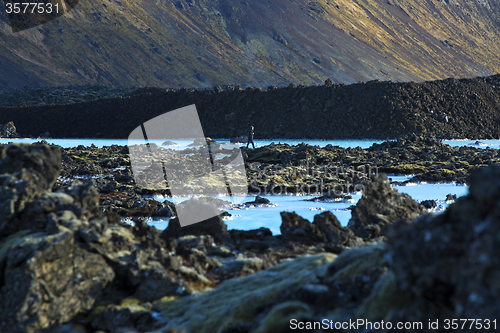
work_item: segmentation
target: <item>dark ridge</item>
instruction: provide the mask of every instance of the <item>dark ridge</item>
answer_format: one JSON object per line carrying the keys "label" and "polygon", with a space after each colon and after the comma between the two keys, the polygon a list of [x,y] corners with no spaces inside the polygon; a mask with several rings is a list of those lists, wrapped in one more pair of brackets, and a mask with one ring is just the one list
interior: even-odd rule
{"label": "dark ridge", "polygon": [[379,139],[394,138],[409,133],[432,134],[439,138],[456,138],[487,139],[498,138],[500,131],[500,75],[467,79],[450,79],[419,83],[402,83],[373,81],[348,85],[343,85],[275,88],[264,91],[260,88],[196,90],[192,89],[168,90],[157,88],[143,88],[123,96],[92,101],[58,105],[44,105],[24,107],[0,107],[0,123],[14,122],[18,132],[23,136],[36,136],[49,130],[52,138],[127,138],[130,132],[142,123],[166,112],[195,103],[206,136],[218,138],[245,135],[251,125],[255,126],[256,138],[298,138],[349,139],[358,138]]}

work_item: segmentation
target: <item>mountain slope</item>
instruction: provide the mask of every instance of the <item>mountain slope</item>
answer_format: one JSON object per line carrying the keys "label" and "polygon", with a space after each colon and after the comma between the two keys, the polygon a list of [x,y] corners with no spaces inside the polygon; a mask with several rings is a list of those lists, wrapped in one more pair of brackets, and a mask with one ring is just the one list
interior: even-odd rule
{"label": "mountain slope", "polygon": [[78,84],[99,84],[111,86],[208,87],[225,84],[259,85],[317,84],[329,77],[337,83],[349,83],[374,79],[416,81],[453,77],[469,77],[500,72],[500,4],[495,0],[416,0],[411,2],[400,0],[255,0],[251,1],[221,0],[104,0],[98,1],[80,0],[73,10],[52,22],[22,32],[12,33],[5,14],[0,14],[0,88]]}

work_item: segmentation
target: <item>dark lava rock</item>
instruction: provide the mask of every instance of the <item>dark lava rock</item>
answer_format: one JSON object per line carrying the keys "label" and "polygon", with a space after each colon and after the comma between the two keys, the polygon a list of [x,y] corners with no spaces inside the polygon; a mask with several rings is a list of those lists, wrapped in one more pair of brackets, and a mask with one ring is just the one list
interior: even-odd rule
{"label": "dark lava rock", "polygon": [[446,201],[455,201],[457,199],[457,195],[455,194],[450,194],[452,193],[446,195]]}
{"label": "dark lava rock", "polygon": [[216,241],[221,243],[230,242],[229,234],[227,230],[227,226],[222,219],[220,215],[218,215],[211,218],[201,222],[195,223],[181,228],[178,218],[170,219],[168,226],[162,233],[162,238],[167,242],[172,239],[187,235],[209,235],[213,237]]}
{"label": "dark lava rock", "polygon": [[432,209],[437,207],[437,204],[435,200],[425,200],[420,203],[420,204],[427,209]]}
{"label": "dark lava rock", "polygon": [[254,273],[263,269],[264,268],[264,261],[260,258],[255,257],[253,258],[231,258],[227,261],[221,267],[217,268],[216,273],[219,274],[223,278],[242,277]]}
{"label": "dark lava rock", "polygon": [[313,244],[322,242],[326,243],[331,247],[346,247],[354,246],[357,242],[353,233],[350,229],[342,227],[340,223],[334,214],[330,212],[324,212],[314,217],[314,222],[312,223],[293,212],[281,212],[282,222],[280,229],[282,236],[285,241],[294,241],[305,244]]}
{"label": "dark lava rock", "polygon": [[13,174],[24,169],[29,170],[32,176],[34,181],[33,185],[40,191],[50,190],[54,184],[60,172],[61,158],[61,147],[57,146],[50,146],[43,144],[23,145],[25,144],[11,144],[7,145],[0,145],[0,174]]}
{"label": "dark lava rock", "polygon": [[262,197],[257,195],[254,201],[248,202],[243,203],[242,206],[260,205],[267,205],[271,203],[269,199],[265,198]]}
{"label": "dark lava rock", "polygon": [[0,124],[0,137],[5,138],[15,138],[20,136],[17,132],[17,130],[13,122],[8,122],[8,123],[4,125]]}
{"label": "dark lava rock", "polygon": [[[73,92],[69,89],[49,89],[40,99],[38,91],[27,90],[21,96],[14,94],[3,103],[0,95],[0,124],[12,121],[27,134],[37,135],[48,130],[54,138],[77,137],[126,138],[137,125],[164,113],[164,106],[175,109],[192,104],[197,104],[201,123],[210,137],[236,137],[247,133],[249,122],[257,129],[256,135],[261,138],[285,137],[290,138],[378,138],[397,137],[410,133],[422,134],[429,133],[441,138],[466,138],[477,139],[498,138],[500,131],[497,112],[500,95],[499,89],[500,75],[457,80],[443,80],[428,82],[385,82],[359,83],[348,85],[329,85],[276,89],[260,92],[264,89],[243,90],[215,88],[214,91],[206,90],[182,89],[167,92],[161,88],[142,88],[129,95],[125,92],[110,95],[123,98],[102,98],[96,101],[89,101],[84,91],[79,103],[68,103]],[[56,105],[22,106],[38,104],[37,100]],[[21,106],[2,109],[2,105],[19,105],[19,101],[23,101]],[[117,118],[122,119],[119,127],[115,123]],[[47,93],[58,97],[47,97]],[[334,122],[323,120],[334,118]],[[71,123],[79,126],[67,126]],[[75,95],[82,95],[78,90]]]}
{"label": "dark lava rock", "polygon": [[90,310],[103,291],[106,286],[115,276],[112,269],[100,255],[86,251],[75,245],[75,236],[67,230],[62,229],[57,233],[53,234],[35,235],[22,232],[14,235],[1,247],[6,251],[0,258],[2,266],[2,288],[0,292],[0,320],[2,331],[9,332],[37,332],[51,325],[63,323],[70,320],[78,312]]}
{"label": "dark lava rock", "polygon": [[[4,204],[0,218],[1,231],[0,238],[0,317],[0,330],[8,332],[37,332],[48,327],[69,321],[79,312],[88,311],[101,296],[105,288],[115,278],[115,273],[103,257],[98,254],[87,251],[84,246],[79,246],[83,234],[90,240],[99,241],[99,236],[94,230],[102,230],[107,223],[96,208],[98,193],[83,187],[68,188],[67,193],[61,192],[51,193],[50,190],[58,175],[61,156],[60,147],[41,145],[11,145],[1,147],[0,171],[4,180],[0,193]],[[86,232],[81,233],[73,228],[76,225],[87,225]],[[5,209],[5,203],[9,203],[9,210]]]}
{"label": "dark lava rock", "polygon": [[333,213],[328,211],[317,215],[315,215],[313,225],[316,225],[321,232],[323,236],[323,241],[331,245],[351,247],[356,245],[358,243],[355,239],[353,231],[347,228],[341,226],[341,225],[337,218]]}
{"label": "dark lava rock", "polygon": [[156,324],[157,320],[153,315],[149,308],[146,307],[141,304],[122,304],[114,306],[110,306],[105,309],[92,321],[91,326],[95,329],[105,330],[107,332],[116,332],[118,327],[124,329],[119,332],[137,332],[136,328],[141,329],[141,331],[148,331],[150,327]]}
{"label": "dark lava rock", "polygon": [[400,223],[393,225],[390,239],[388,257],[395,274],[398,287],[411,291],[415,302],[410,306],[397,312],[396,319],[415,320],[466,318],[488,318],[492,320],[500,315],[500,286],[497,281],[500,274],[500,258],[497,253],[500,243],[500,207],[498,199],[500,195],[500,167],[496,166],[476,171],[470,178],[469,195],[460,198],[442,214],[435,216],[424,216],[412,224]]}
{"label": "dark lava rock", "polygon": [[254,202],[257,204],[269,204],[270,202],[270,200],[269,199],[258,196],[257,195]]}
{"label": "dark lava rock", "polygon": [[[133,227],[120,222],[115,213],[102,214],[99,205],[99,193],[90,181],[86,182],[77,181],[54,192],[49,191],[59,172],[60,148],[41,145],[12,145],[0,147],[1,156],[0,163],[2,185],[0,192],[3,206],[0,223],[0,332],[28,332],[53,331],[63,324],[84,319],[94,329],[115,331],[132,327],[148,330],[154,325],[155,319],[148,303],[164,296],[181,296],[211,286],[213,282],[203,275],[220,266],[202,253],[194,260],[191,253],[184,263],[181,257],[170,254],[158,230],[145,224],[143,219],[136,219]],[[134,299],[138,306],[122,301],[127,298]],[[122,320],[123,315],[130,315],[130,319]],[[109,307],[100,307],[100,303],[109,304]]]}
{"label": "dark lava rock", "polygon": [[280,227],[280,230],[283,238],[288,241],[294,241],[301,242],[307,244],[312,244],[323,241],[323,236],[317,225],[311,224],[309,220],[303,218],[294,212],[281,212],[282,223]]}
{"label": "dark lava rock", "polygon": [[57,146],[49,146],[40,144],[36,145],[30,145],[11,144],[0,146],[0,180],[2,184],[0,187],[0,236],[4,233],[4,229],[11,219],[15,217],[15,213],[23,209],[27,202],[33,199],[37,196],[51,189],[55,182],[60,172],[61,155],[61,149]]}
{"label": "dark lava rock", "polygon": [[229,231],[231,238],[237,241],[253,239],[251,240],[263,240],[264,238],[272,236],[272,232],[268,228],[262,227],[261,228],[252,230],[238,230],[234,229]]}
{"label": "dark lava rock", "polygon": [[236,246],[237,249],[241,251],[253,251],[261,253],[271,246],[277,240],[272,236],[272,232],[267,228],[262,227],[254,230],[229,230],[230,236]]}
{"label": "dark lava rock", "polygon": [[380,174],[370,183],[365,187],[362,197],[352,210],[352,216],[347,226],[358,236],[364,239],[369,239],[378,237],[384,227],[398,220],[412,220],[416,218],[424,212],[424,208],[411,198],[408,194],[400,193],[395,189],[391,188],[390,184],[385,174]]}

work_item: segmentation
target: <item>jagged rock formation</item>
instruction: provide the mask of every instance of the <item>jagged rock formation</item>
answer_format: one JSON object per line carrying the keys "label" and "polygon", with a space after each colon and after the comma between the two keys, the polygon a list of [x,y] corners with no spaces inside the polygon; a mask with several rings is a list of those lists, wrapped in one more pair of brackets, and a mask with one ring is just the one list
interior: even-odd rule
{"label": "jagged rock formation", "polygon": [[108,239],[99,236],[94,230],[103,230],[108,223],[98,210],[97,191],[83,187],[68,188],[68,192],[51,193],[50,190],[60,171],[60,147],[41,145],[10,145],[1,147],[0,173],[5,180],[2,190],[2,209],[3,213],[0,217],[1,234],[0,257],[1,275],[0,328],[10,332],[37,332],[49,326],[69,321],[79,312],[90,310],[105,288],[116,275],[102,256],[92,252],[84,246],[86,240],[90,242],[104,242]]}
{"label": "jagged rock formation", "polygon": [[407,193],[400,193],[395,189],[391,187],[386,174],[380,174],[364,188],[362,197],[352,210],[352,216],[347,226],[358,236],[364,239],[369,239],[378,237],[383,229],[390,224],[400,220],[408,221],[412,221],[421,215],[424,211],[424,207],[415,201]]}
{"label": "jagged rock formation", "polygon": [[339,248],[352,247],[359,243],[352,230],[341,226],[334,214],[330,212],[326,212],[316,215],[312,223],[293,212],[281,212],[282,222],[280,229],[283,238],[287,241],[294,241],[309,244],[313,244],[323,242],[330,244],[332,248],[338,247]]}

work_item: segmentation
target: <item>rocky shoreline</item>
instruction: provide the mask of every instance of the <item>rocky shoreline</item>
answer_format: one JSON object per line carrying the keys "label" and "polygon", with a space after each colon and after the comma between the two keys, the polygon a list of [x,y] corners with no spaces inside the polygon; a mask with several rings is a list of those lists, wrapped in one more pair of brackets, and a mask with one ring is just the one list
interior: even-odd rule
{"label": "rocky shoreline", "polygon": [[[304,144],[293,146],[286,144],[274,144],[254,149],[241,148],[248,180],[248,192],[256,194],[302,193],[307,194],[330,194],[334,199],[336,192],[339,196],[360,189],[356,186],[365,186],[373,176],[379,173],[407,175],[412,177],[407,182],[455,182],[463,185],[472,170],[500,162],[500,155],[498,149],[476,146],[450,147],[434,137],[411,134],[392,141],[386,141],[380,144],[374,144],[369,148],[345,148],[329,145],[321,147]],[[55,187],[68,185],[69,181],[78,176],[100,176],[94,180],[101,193],[124,192],[128,195],[154,193],[148,190],[136,187],[130,165],[129,151],[127,146],[114,146],[100,148],[80,146],[63,150],[61,176]],[[233,154],[232,150],[222,150],[213,152],[222,156]],[[172,163],[182,159],[174,154]],[[169,194],[169,189],[156,193]],[[156,148],[168,149],[169,145]]]}
{"label": "rocky shoreline", "polygon": [[[173,204],[143,198],[152,191],[137,188],[131,173],[127,146],[65,148],[42,143],[30,145],[0,145],[0,176],[2,180],[0,214],[0,331],[13,332],[284,332],[289,330],[291,318],[305,324],[326,321],[332,324],[358,319],[391,322],[422,322],[424,331],[428,331],[428,319],[439,319],[443,330],[446,318],[494,318],[499,312],[500,289],[493,278],[500,270],[496,257],[498,205],[500,171],[497,150],[470,147],[452,148],[431,137],[410,135],[364,149],[347,149],[331,147],[273,145],[243,152],[250,190],[263,192],[272,188],[292,189],[305,183],[309,186],[324,184],[359,184],[363,186],[363,198],[352,208],[352,217],[347,227],[342,227],[332,212],[318,213],[311,222],[292,212],[282,212],[281,235],[273,236],[267,227],[248,231],[228,230],[221,216],[183,228],[179,225]],[[415,174],[414,180],[468,182],[471,193],[453,203],[443,215],[429,215],[426,207],[392,188],[383,172]],[[147,225],[143,219],[150,216],[172,217],[167,228],[161,232]],[[122,223],[124,217],[131,218],[132,224]],[[367,331],[362,327],[354,331]]]}
{"label": "rocky shoreline", "polygon": [[255,126],[256,138],[267,138],[380,139],[395,138],[412,133],[450,139],[497,139],[500,134],[500,75],[467,79],[450,79],[418,83],[412,82],[371,81],[347,85],[333,84],[328,80],[321,86],[255,87],[228,86],[202,90],[186,89],[134,88],[118,90],[100,87],[63,87],[50,90],[27,89],[0,95],[0,123],[14,122],[20,134],[25,137],[36,137],[41,133],[49,132],[52,138],[126,138],[139,125],[155,117],[179,108],[195,104],[206,136],[220,138],[233,138],[246,134],[250,125]]}

